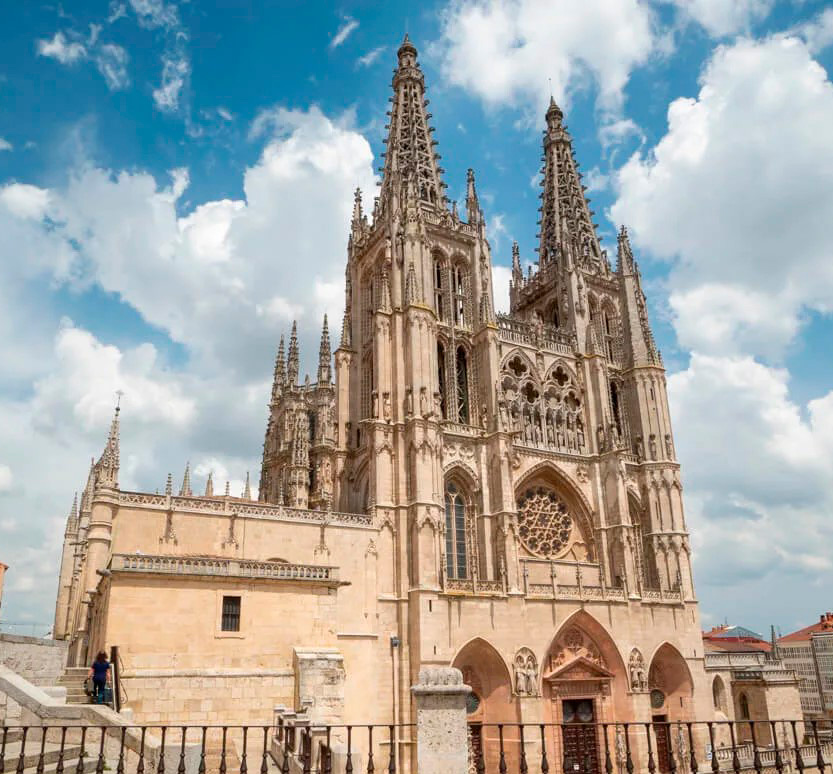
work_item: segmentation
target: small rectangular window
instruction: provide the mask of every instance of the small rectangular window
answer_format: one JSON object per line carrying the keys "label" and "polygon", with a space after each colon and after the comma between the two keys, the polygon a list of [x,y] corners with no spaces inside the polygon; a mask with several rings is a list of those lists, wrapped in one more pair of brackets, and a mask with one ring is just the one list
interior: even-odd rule
{"label": "small rectangular window", "polygon": [[240,622],[241,600],[241,596],[224,596],[222,604],[222,612],[221,631],[235,632],[240,630]]}

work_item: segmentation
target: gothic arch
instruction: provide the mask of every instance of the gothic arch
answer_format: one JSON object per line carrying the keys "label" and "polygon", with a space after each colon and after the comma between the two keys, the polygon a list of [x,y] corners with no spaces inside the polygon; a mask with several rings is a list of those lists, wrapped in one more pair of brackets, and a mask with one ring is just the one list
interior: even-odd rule
{"label": "gothic arch", "polygon": [[713,706],[715,713],[720,713],[726,716],[728,706],[727,703],[727,694],[725,684],[721,676],[717,674],[712,681],[712,690]]}
{"label": "gothic arch", "polygon": [[573,383],[577,384],[578,379],[575,371],[567,362],[560,358],[559,358],[548,368],[545,377],[545,381],[554,381],[556,371],[560,368],[565,372]]}
{"label": "gothic arch", "polygon": [[663,706],[652,705],[656,711],[661,711],[671,720],[681,720],[690,719],[694,682],[688,664],[677,647],[666,641],[656,648],[649,662],[648,678],[650,691],[659,690],[664,696]]}
{"label": "gothic arch", "polygon": [[568,475],[551,461],[545,460],[534,465],[521,476],[514,484],[515,497],[538,479],[555,487],[559,493],[564,494],[574,507],[580,519],[580,527],[593,548],[591,555],[595,557],[594,509],[582,491]]}
{"label": "gothic arch", "polygon": [[[451,664],[462,671],[464,682],[473,688],[474,697],[468,707],[468,719],[473,722],[487,724],[504,723],[511,724],[520,722],[520,714],[518,704],[513,695],[511,674],[507,663],[497,650],[487,641],[476,636],[460,648]],[[490,725],[481,728],[483,752],[487,769],[497,771],[499,756],[498,729]],[[517,767],[517,728],[504,728],[504,743],[508,765]]]}
{"label": "gothic arch", "polygon": [[[502,359],[499,370],[502,372],[508,372],[513,374],[519,383],[528,379],[532,379],[535,383],[540,383],[540,376],[535,365],[525,352],[520,349],[513,349]],[[523,361],[527,368],[525,374],[521,375],[515,375],[509,368],[509,364],[516,356]]]}
{"label": "gothic arch", "polygon": [[476,495],[480,490],[479,476],[476,473],[468,464],[458,459],[449,461],[443,468],[444,483],[454,479],[460,484],[468,499],[474,504],[477,502]]}

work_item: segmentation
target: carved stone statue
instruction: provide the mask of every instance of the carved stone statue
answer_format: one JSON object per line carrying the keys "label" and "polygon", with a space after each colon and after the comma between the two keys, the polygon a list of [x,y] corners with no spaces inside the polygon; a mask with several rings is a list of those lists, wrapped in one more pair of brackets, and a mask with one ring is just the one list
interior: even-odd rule
{"label": "carved stone statue", "polygon": [[629,660],[629,671],[631,690],[635,692],[643,692],[648,690],[648,682],[644,660],[640,651],[635,647],[631,652]]}
{"label": "carved stone statue", "polygon": [[657,446],[656,437],[653,433],[649,437],[649,445],[650,457],[653,461],[657,459]]}
{"label": "carved stone statue", "polygon": [[517,695],[522,696],[538,696],[538,671],[537,660],[534,654],[529,648],[524,647],[519,649],[515,656],[514,662],[515,690]]}
{"label": "carved stone statue", "polygon": [[637,435],[635,443],[635,452],[638,462],[642,462],[644,459],[644,447],[643,440],[641,435]]}
{"label": "carved stone statue", "polygon": [[424,417],[428,417],[430,412],[427,395],[427,391],[425,387],[420,387],[420,414]]}
{"label": "carved stone statue", "polygon": [[390,392],[383,392],[383,417],[386,422],[390,422],[392,418],[392,410],[390,396]]}
{"label": "carved stone statue", "polygon": [[666,433],[664,438],[665,444],[666,454],[669,459],[673,459],[674,455],[672,439],[670,434]]}

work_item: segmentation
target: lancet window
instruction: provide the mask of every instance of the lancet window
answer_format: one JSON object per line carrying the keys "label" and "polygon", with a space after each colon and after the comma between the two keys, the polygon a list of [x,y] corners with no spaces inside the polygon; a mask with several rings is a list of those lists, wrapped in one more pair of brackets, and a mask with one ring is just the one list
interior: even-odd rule
{"label": "lancet window", "polygon": [[449,579],[465,579],[469,577],[469,567],[467,545],[467,506],[462,492],[455,483],[449,482],[446,487],[445,498],[445,514],[446,574]]}
{"label": "lancet window", "polygon": [[445,290],[446,286],[445,277],[445,271],[442,258],[434,257],[434,295],[435,309],[438,319],[442,320],[445,319]]}
{"label": "lancet window", "polygon": [[466,424],[470,421],[468,361],[467,355],[464,348],[461,345],[456,352],[456,370],[457,392],[457,417],[459,422]]}
{"label": "lancet window", "polygon": [[443,418],[465,424],[469,424],[473,415],[471,400],[472,390],[470,359],[469,351],[462,344],[455,347],[445,345],[441,340],[437,345],[437,379],[441,413]]}
{"label": "lancet window", "polygon": [[367,418],[371,417],[372,411],[372,403],[373,377],[374,365],[372,352],[368,352],[363,360],[362,366],[361,391],[361,414],[362,418]]}
{"label": "lancet window", "polygon": [[465,295],[465,269],[460,264],[453,266],[451,273],[453,297],[453,324],[462,326],[466,324],[465,307],[465,303],[466,299]]}

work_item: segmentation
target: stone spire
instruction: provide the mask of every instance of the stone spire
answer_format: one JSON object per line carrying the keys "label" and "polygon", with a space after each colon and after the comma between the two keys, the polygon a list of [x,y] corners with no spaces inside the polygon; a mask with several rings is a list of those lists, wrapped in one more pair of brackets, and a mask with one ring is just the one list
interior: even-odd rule
{"label": "stone spire", "polygon": [[406,276],[405,299],[407,304],[419,303],[421,299],[420,299],[415,268],[412,260],[409,264],[408,271]]}
{"label": "stone spire", "polygon": [[250,474],[247,470],[245,482],[241,497],[246,500],[251,500]]}
{"label": "stone spire", "polygon": [[641,286],[641,276],[630,245],[627,229],[622,225],[618,235],[617,272],[619,276],[623,315],[623,332],[629,358],[634,365],[662,365],[662,360],[654,338],[649,319],[645,294]]}
{"label": "stone spire", "polygon": [[544,157],[540,229],[539,262],[542,266],[554,259],[566,250],[571,249],[577,262],[591,266],[603,258],[592,220],[592,215],[573,153],[572,140],[563,121],[563,113],[552,97],[546,115],[547,128],[543,139]]}
{"label": "stone spire", "polygon": [[230,496],[230,482],[227,480],[226,482],[224,494],[225,498]]}
{"label": "stone spire", "polygon": [[362,196],[361,189],[357,187],[354,194],[354,203],[351,224],[351,236],[353,240],[358,241],[363,234],[366,223],[362,208]]}
{"label": "stone spire", "polygon": [[319,351],[319,360],[317,380],[319,385],[325,385],[331,383],[331,346],[328,327],[328,320],[326,312],[324,316]]}
{"label": "stone spire", "polygon": [[281,335],[275,363],[272,392],[272,401],[275,401],[280,395],[286,382],[285,349],[284,334]]}
{"label": "stone spire", "polygon": [[299,353],[297,335],[297,322],[293,321],[287,361],[287,384],[291,387],[295,387],[298,381],[299,367]]}
{"label": "stone spire", "polygon": [[120,408],[117,402],[106,445],[96,465],[96,486],[101,486],[116,489],[118,488],[118,480],[120,459],[119,444],[119,420]]}
{"label": "stone spire", "polygon": [[185,496],[189,497],[192,496],[191,482],[190,477],[190,462],[187,461],[182,483],[179,494],[181,496]]}
{"label": "stone spire", "polygon": [[468,221],[470,225],[479,225],[482,220],[482,211],[480,208],[475,186],[475,176],[473,171],[470,167],[467,171],[467,185],[466,204]]}
{"label": "stone spire", "polygon": [[417,61],[417,50],[406,35],[397,53],[398,61],[392,84],[394,93],[391,99],[392,106],[389,112],[388,136],[385,141],[386,147],[381,196],[389,200],[393,194],[399,196],[399,186],[403,180],[412,180],[419,200],[438,207],[446,205],[444,191],[446,187],[441,178],[443,169],[437,165],[440,157],[434,150],[436,144],[432,136],[433,128],[428,125],[432,115],[425,110],[429,102],[425,97],[424,76]]}
{"label": "stone spire", "polygon": [[77,532],[78,524],[78,518],[79,514],[78,509],[78,493],[75,491],[73,502],[67,518],[65,534],[73,534]]}
{"label": "stone spire", "polygon": [[167,475],[165,490],[165,495],[169,497],[172,496],[172,474],[169,472]]}
{"label": "stone spire", "polygon": [[91,457],[90,468],[86,485],[81,498],[80,511],[83,513],[90,509],[94,492],[96,479],[96,470],[95,459]]}
{"label": "stone spire", "polygon": [[211,497],[214,495],[213,486],[213,473],[214,472],[210,471],[207,478],[206,482],[205,491],[205,497]]}
{"label": "stone spire", "polygon": [[523,275],[520,260],[518,243],[515,241],[512,246],[512,282],[517,287],[521,287],[523,280]]}

